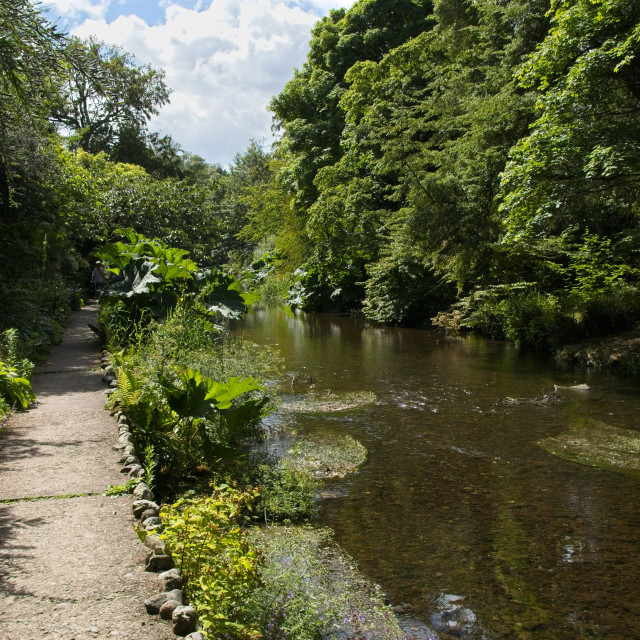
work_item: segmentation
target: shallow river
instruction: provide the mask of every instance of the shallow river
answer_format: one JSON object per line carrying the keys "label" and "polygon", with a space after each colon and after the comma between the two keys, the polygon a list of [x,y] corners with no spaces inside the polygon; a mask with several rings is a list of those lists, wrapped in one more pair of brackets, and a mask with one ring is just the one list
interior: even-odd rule
{"label": "shallow river", "polygon": [[[353,436],[368,449],[368,461],[359,472],[329,485],[320,507],[320,522],[334,529],[338,543],[357,560],[360,569],[383,588],[391,603],[403,610],[403,624],[415,638],[567,640],[590,638],[621,640],[640,638],[640,480],[558,459],[536,445],[540,439],[559,434],[586,417],[619,427],[640,428],[640,383],[589,371],[560,368],[552,361],[523,355],[505,344],[470,338],[447,338],[442,333],[378,327],[347,317],[299,314],[290,318],[281,310],[254,310],[237,330],[256,343],[277,346],[288,371],[305,371],[314,377],[316,390],[375,392],[378,402],[358,413],[294,417],[302,432],[326,431]],[[570,385],[588,383],[589,391],[560,390],[561,402],[547,406],[505,403],[505,398],[540,398],[558,385]]]}

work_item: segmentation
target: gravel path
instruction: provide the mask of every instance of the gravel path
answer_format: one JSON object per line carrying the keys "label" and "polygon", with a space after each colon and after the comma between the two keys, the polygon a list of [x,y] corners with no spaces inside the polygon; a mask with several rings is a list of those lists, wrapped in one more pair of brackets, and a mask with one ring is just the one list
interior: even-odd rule
{"label": "gravel path", "polygon": [[103,408],[106,398],[98,366],[98,355],[87,323],[95,320],[96,308],[88,305],[75,315],[60,345],[51,350],[48,363],[38,368],[32,380],[38,403],[28,412],[15,414],[0,436],[0,640],[24,638],[59,638],[63,640],[82,640],[92,638],[116,638],[126,640],[171,640],[171,624],[147,615],[142,601],[160,589],[155,575],[143,571],[147,550],[134,533],[130,496],[108,498],[100,495],[110,484],[119,485],[125,481],[117,463],[120,454],[112,448],[118,437],[115,421]]}

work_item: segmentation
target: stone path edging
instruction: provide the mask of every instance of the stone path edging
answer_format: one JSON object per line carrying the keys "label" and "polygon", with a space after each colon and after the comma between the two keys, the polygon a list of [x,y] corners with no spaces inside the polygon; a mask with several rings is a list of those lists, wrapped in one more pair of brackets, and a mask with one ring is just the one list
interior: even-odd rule
{"label": "stone path edging", "polygon": [[[141,528],[148,532],[143,544],[151,550],[144,570],[159,573],[158,577],[162,592],[144,601],[147,614],[158,615],[162,620],[172,620],[174,635],[185,636],[189,640],[204,640],[204,636],[197,630],[197,613],[192,607],[185,605],[181,577],[166,549],[164,541],[155,533],[161,525],[160,506],[154,502],[154,496],[148,485],[143,481],[139,481],[132,494],[136,499],[132,505],[133,516],[139,521]],[[113,413],[118,425],[118,441],[113,448],[122,453],[118,463],[123,465],[121,472],[131,479],[144,478],[145,472],[136,453],[132,431],[124,411],[119,410]],[[116,376],[108,354],[104,353],[102,359],[103,382],[113,389],[117,387]]]}
{"label": "stone path edging", "polygon": [[96,349],[88,323],[94,319],[97,307],[89,305],[75,314],[61,344],[50,351],[49,362],[37,368],[32,381],[38,403],[28,411],[14,414],[0,433],[0,640],[14,640],[21,637],[68,640],[108,638],[119,640],[168,640],[173,636],[162,618],[147,616],[143,593],[166,592],[176,574],[160,577],[144,570],[149,556],[163,555],[141,544],[133,529],[132,496],[106,497],[103,493],[109,485],[120,485],[122,476],[113,448],[114,420],[103,408],[105,399]]}

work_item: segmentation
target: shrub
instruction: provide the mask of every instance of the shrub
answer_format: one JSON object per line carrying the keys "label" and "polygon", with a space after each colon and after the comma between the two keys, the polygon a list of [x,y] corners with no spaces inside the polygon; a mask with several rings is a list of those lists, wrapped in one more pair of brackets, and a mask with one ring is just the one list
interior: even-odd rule
{"label": "shrub", "polygon": [[0,416],[6,415],[11,407],[16,407],[23,410],[27,409],[35,400],[30,381],[34,366],[30,360],[20,357],[20,349],[18,331],[12,328],[4,331],[0,345],[0,356],[5,360],[0,362],[0,398],[3,402],[0,408]]}
{"label": "shrub", "polygon": [[243,491],[224,485],[215,488],[210,496],[203,498],[180,500],[171,506],[163,508],[161,514],[164,526],[162,536],[166,541],[184,582],[184,589],[189,601],[196,610],[203,629],[215,637],[222,635],[245,639],[260,637],[259,630],[248,610],[254,591],[260,583],[259,571],[261,556],[256,547],[250,542],[246,532],[242,527],[245,512],[250,509],[256,493],[250,490]]}
{"label": "shrub", "polygon": [[260,494],[256,504],[257,513],[264,518],[265,522],[274,521],[285,521],[294,522],[308,519],[315,514],[316,508],[315,495],[320,483],[307,471],[296,470],[284,465],[273,468],[267,465],[260,465],[256,468],[254,482],[260,489]]}

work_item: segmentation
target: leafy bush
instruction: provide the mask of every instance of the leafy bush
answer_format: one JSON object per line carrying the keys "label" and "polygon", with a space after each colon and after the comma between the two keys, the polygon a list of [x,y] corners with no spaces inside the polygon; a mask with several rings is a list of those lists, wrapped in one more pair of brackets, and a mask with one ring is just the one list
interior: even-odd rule
{"label": "leafy bush", "polygon": [[243,513],[250,508],[256,493],[252,491],[241,491],[224,485],[215,488],[209,497],[194,499],[183,499],[168,507],[164,507],[161,512],[164,527],[162,536],[166,541],[177,567],[181,573],[187,597],[198,613],[200,623],[205,631],[216,637],[222,636],[244,639],[261,637],[259,631],[248,610],[255,590],[259,586],[261,554],[251,542],[242,526],[244,519]]}
{"label": "leafy bush", "polygon": [[35,402],[35,397],[32,391],[30,381],[20,376],[17,368],[8,365],[0,361],[0,394],[10,406],[16,406],[23,410],[27,409],[31,403]]}
{"label": "leafy bush", "polygon": [[320,483],[309,472],[290,468],[287,464],[274,467],[267,465],[259,465],[252,480],[260,489],[260,494],[256,504],[256,509],[259,515],[264,518],[265,522],[282,521],[296,522],[310,518],[316,511],[315,495]]}
{"label": "leafy bush", "polygon": [[32,358],[46,351],[49,346],[60,342],[65,324],[74,305],[74,293],[71,287],[59,276],[48,278],[20,277],[10,281],[0,279],[0,298],[3,302],[0,308],[0,329],[16,328],[22,337],[21,350],[26,357]]}
{"label": "leafy bush", "polygon": [[368,267],[369,278],[366,284],[366,297],[363,307],[364,316],[377,322],[397,324],[428,325],[430,316],[447,305],[454,299],[455,287],[445,279],[436,276],[431,266],[422,261],[404,256],[386,256]]}
{"label": "leafy bush", "polygon": [[519,346],[553,354],[560,346],[586,338],[629,328],[640,319],[640,300],[637,287],[620,280],[615,280],[608,284],[606,292],[591,288],[588,293],[580,284],[580,289],[563,290],[553,293],[539,291],[534,283],[521,283],[497,286],[476,292],[452,306],[448,312],[441,312],[433,321],[434,325],[451,332],[472,329],[492,338],[509,340]]}
{"label": "leafy bush", "polygon": [[223,382],[214,381],[195,370],[168,367],[160,371],[135,366],[136,358],[126,359],[121,355],[115,357],[118,387],[111,398],[112,406],[121,406],[129,419],[136,448],[139,452],[153,446],[158,473],[167,481],[178,481],[199,469],[204,470],[221,458],[232,458],[238,455],[238,446],[247,435],[251,426],[264,412],[269,399],[261,393],[263,388],[251,377],[241,379],[232,377]]}
{"label": "leafy bush", "polygon": [[30,381],[34,366],[30,360],[20,357],[20,349],[18,331],[13,328],[5,331],[2,336],[2,342],[0,342],[0,356],[5,360],[0,362],[0,398],[3,402],[0,408],[0,416],[6,415],[10,408],[15,406],[25,411],[35,400]]}
{"label": "leafy bush", "polygon": [[157,239],[149,239],[129,229],[117,229],[127,242],[117,242],[103,247],[97,254],[105,263],[110,277],[100,295],[104,305],[122,304],[136,321],[141,310],[148,310],[153,318],[162,319],[181,301],[188,301],[199,309],[201,313],[228,318],[240,317],[248,305],[255,301],[255,296],[242,291],[239,282],[217,270],[200,270],[195,262],[189,259],[187,251],[170,247]]}

